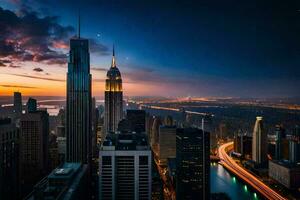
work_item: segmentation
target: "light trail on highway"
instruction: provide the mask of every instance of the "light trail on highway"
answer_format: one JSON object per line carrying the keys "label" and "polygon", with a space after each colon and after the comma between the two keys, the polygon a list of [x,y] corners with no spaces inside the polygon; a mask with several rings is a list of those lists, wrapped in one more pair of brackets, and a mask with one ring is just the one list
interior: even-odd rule
{"label": "light trail on highway", "polygon": [[219,147],[218,151],[220,159],[221,159],[220,163],[228,170],[237,176],[241,179],[246,183],[251,186],[263,196],[268,199],[275,200],[285,200],[287,199],[283,197],[260,180],[256,177],[240,166],[227,154],[227,151],[233,148],[233,142],[229,142],[224,144]]}

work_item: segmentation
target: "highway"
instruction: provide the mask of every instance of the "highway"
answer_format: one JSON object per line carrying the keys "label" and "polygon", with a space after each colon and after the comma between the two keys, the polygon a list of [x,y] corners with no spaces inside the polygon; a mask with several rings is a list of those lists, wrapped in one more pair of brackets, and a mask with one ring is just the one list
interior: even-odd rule
{"label": "highway", "polygon": [[220,163],[228,170],[237,176],[241,179],[246,183],[251,186],[264,197],[267,199],[276,200],[283,200],[287,199],[283,197],[268,186],[256,177],[243,168],[234,161],[227,153],[227,151],[232,150],[233,146],[233,142],[229,142],[224,144],[219,147],[218,152],[219,156],[221,160]]}

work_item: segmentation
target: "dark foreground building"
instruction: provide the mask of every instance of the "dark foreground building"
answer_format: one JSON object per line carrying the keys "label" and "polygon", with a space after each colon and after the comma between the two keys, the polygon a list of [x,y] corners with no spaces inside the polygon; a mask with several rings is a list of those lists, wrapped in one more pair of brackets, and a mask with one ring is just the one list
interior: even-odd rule
{"label": "dark foreground building", "polygon": [[88,168],[87,164],[75,163],[66,163],[52,171],[48,176],[43,179],[35,186],[33,192],[25,199],[32,200],[42,200],[46,199],[67,200],[76,200],[87,199],[88,195]]}
{"label": "dark foreground building", "polygon": [[176,200],[195,200],[197,199],[208,200],[210,199],[210,151],[209,132],[204,132],[200,129],[194,128],[179,128],[176,132],[176,170],[177,174],[176,183]]}
{"label": "dark foreground building", "polygon": [[19,158],[20,136],[19,129],[15,125],[10,119],[6,118],[7,119],[0,119],[0,199],[8,199],[12,200],[16,199],[20,199],[19,188]]}

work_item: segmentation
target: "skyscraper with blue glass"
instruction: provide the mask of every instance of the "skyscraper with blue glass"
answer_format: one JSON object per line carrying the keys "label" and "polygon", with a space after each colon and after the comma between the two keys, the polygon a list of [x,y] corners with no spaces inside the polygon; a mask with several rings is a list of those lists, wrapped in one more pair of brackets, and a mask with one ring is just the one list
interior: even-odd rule
{"label": "skyscraper with blue glass", "polygon": [[70,48],[68,64],[67,81],[67,96],[66,119],[66,126],[67,148],[67,162],[78,162],[87,163],[90,157],[91,147],[90,141],[91,131],[91,81],[90,66],[89,47],[89,43],[87,39],[80,38],[80,32],[79,30],[78,37],[71,38],[70,43]]}

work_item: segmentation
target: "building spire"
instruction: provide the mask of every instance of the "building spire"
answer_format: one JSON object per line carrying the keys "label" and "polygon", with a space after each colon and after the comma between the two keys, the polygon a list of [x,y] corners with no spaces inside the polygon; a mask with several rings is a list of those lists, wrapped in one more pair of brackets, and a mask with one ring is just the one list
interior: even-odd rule
{"label": "building spire", "polygon": [[78,12],[78,34],[77,35],[79,39],[80,37],[80,9]]}
{"label": "building spire", "polygon": [[111,67],[116,67],[115,53],[114,44],[113,47],[113,51],[112,62]]}

